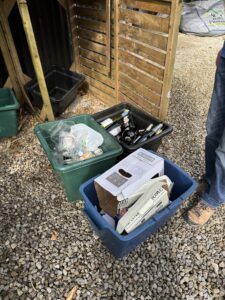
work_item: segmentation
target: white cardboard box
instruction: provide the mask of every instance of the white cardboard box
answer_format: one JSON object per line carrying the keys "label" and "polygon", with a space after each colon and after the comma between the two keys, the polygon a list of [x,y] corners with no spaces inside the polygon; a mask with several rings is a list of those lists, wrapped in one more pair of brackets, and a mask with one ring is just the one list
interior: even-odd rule
{"label": "white cardboard box", "polygon": [[119,209],[128,207],[132,204],[129,199],[130,196],[136,193],[141,186],[146,183],[152,178],[156,176],[162,176],[164,173],[164,159],[144,149],[140,148],[131,154],[114,166],[100,176],[95,179],[95,186],[99,201],[100,207],[107,213],[113,217],[117,214]]}

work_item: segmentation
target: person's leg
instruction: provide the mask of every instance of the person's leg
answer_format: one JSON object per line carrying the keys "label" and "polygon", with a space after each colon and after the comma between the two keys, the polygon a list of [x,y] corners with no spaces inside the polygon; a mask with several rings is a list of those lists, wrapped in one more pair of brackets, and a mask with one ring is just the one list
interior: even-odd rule
{"label": "person's leg", "polygon": [[225,129],[224,129],[222,137],[218,147],[215,152],[215,163],[214,172],[210,179],[210,183],[205,191],[201,194],[201,201],[194,207],[188,212],[188,221],[193,224],[198,225],[202,225],[206,223],[214,213],[216,208],[225,203]]}
{"label": "person's leg", "polygon": [[225,128],[225,120],[224,116],[225,114],[224,110],[225,100],[225,84],[224,86],[225,78],[225,58],[220,58],[219,62],[215,77],[215,82],[210,105],[206,124],[207,134],[205,141],[205,173],[202,179],[198,181],[198,186],[196,192],[199,195],[205,191],[208,186],[210,182],[210,178],[212,177],[214,173],[216,153],[216,149],[218,148],[221,137],[223,132],[223,128]]}
{"label": "person's leg", "polygon": [[205,164],[206,170],[204,178],[208,185],[201,185],[205,190],[201,196],[202,201],[201,201],[193,208],[188,213],[188,221],[197,225],[202,225],[206,223],[213,214],[215,210],[213,210],[225,202],[225,59],[221,58],[220,62],[217,68],[213,93],[207,119],[207,134],[205,144]]}
{"label": "person's leg", "polygon": [[[218,147],[215,152],[215,158],[214,171],[210,178],[210,182],[209,186],[206,190],[201,196],[202,199],[204,203],[208,206],[213,208],[217,208],[224,203],[225,203],[225,126],[223,132],[223,133]],[[225,111],[224,113],[224,120],[225,118]]]}
{"label": "person's leg", "polygon": [[218,148],[225,126],[225,59],[221,57],[219,64],[217,68],[215,79],[214,88],[210,105],[206,124],[207,134],[205,141],[205,175],[204,177],[209,184],[210,184],[211,179],[214,175],[215,167],[216,153],[216,149]]}

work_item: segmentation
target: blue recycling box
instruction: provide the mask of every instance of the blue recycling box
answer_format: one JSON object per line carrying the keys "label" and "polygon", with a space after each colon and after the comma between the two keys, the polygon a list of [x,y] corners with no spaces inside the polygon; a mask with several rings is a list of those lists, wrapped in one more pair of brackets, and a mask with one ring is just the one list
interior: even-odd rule
{"label": "blue recycling box", "polygon": [[170,161],[164,158],[165,162],[165,173],[174,183],[174,184],[170,198],[171,202],[167,207],[127,235],[121,235],[117,233],[115,229],[108,224],[96,209],[96,205],[98,208],[98,200],[94,185],[94,180],[96,177],[92,178],[80,186],[80,192],[81,196],[84,201],[84,212],[92,227],[99,236],[103,243],[116,258],[121,258],[133,250],[138,245],[146,240],[151,235],[168,221],[176,212],[184,200],[188,198],[195,190],[197,185],[196,181],[179,167]]}

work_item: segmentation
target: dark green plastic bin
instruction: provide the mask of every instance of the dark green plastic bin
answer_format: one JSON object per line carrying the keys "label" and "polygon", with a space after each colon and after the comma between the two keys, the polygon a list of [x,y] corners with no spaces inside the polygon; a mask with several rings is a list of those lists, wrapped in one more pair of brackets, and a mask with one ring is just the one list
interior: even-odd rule
{"label": "dark green plastic bin", "polygon": [[36,125],[34,131],[39,140],[41,145],[46,153],[51,164],[54,170],[59,176],[63,183],[68,201],[68,202],[72,202],[76,200],[81,199],[80,195],[79,190],[80,185],[92,177],[98,174],[102,173],[111,167],[117,162],[117,157],[123,152],[122,148],[116,140],[103,128],[89,115],[79,115],[74,117],[63,120],[65,122],[70,122],[72,121],[76,124],[82,123],[92,128],[101,134],[104,138],[104,142],[102,146],[103,154],[87,160],[76,162],[70,165],[65,165],[59,164],[53,153],[53,146],[52,142],[50,138],[50,133],[52,129],[59,121],[53,121],[40,124]]}
{"label": "dark green plastic bin", "polygon": [[0,138],[8,137],[13,136],[17,134],[17,109],[19,108],[19,104],[12,90],[10,89],[4,88],[0,88]]}

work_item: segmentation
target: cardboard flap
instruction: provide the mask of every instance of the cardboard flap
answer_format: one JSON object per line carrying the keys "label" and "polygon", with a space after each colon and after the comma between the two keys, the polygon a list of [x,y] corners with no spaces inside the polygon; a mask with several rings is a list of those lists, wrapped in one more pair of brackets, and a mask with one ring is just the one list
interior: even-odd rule
{"label": "cardboard flap", "polygon": [[[140,148],[128,156],[120,162],[97,178],[95,181],[114,196],[117,196],[121,194],[126,197],[136,191],[140,186],[148,181],[151,177],[155,176],[155,173],[160,172],[160,175],[164,172],[164,160],[160,157],[144,149]],[[156,167],[158,164],[158,170]]]}

